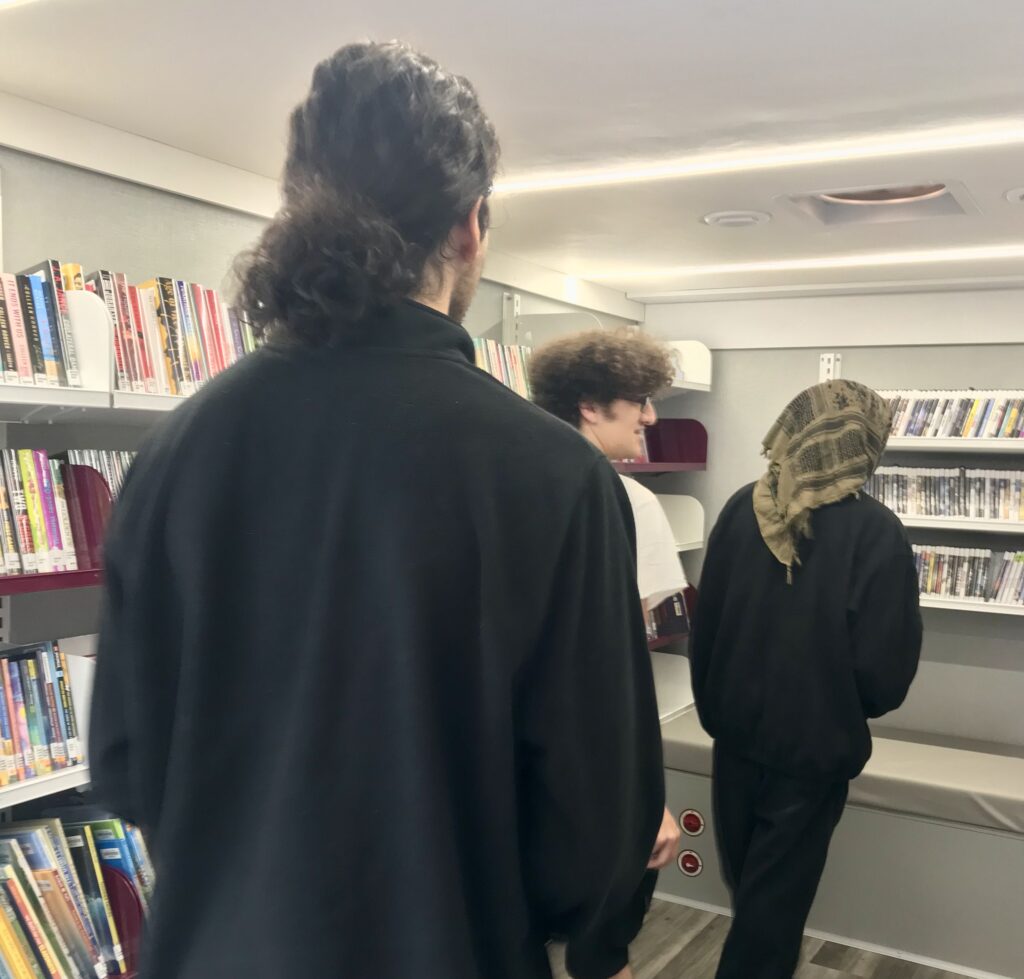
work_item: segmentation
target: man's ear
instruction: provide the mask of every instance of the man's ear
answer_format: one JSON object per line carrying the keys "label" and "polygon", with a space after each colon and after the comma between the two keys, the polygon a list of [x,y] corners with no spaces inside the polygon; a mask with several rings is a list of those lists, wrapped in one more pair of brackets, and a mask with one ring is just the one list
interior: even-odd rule
{"label": "man's ear", "polygon": [[483,234],[481,230],[480,211],[483,204],[482,196],[475,203],[466,218],[458,223],[452,230],[449,239],[451,248],[462,261],[468,265],[473,264],[476,260],[481,250],[483,243]]}
{"label": "man's ear", "polygon": [[583,401],[579,403],[579,411],[582,420],[591,424],[595,424],[599,422],[604,415],[603,409],[595,403],[590,401]]}

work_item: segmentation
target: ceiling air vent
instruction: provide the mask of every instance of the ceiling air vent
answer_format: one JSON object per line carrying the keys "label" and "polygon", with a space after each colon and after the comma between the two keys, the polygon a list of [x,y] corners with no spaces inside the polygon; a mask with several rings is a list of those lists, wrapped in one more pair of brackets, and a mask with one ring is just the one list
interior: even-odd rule
{"label": "ceiling air vent", "polygon": [[928,218],[962,215],[975,209],[963,185],[931,182],[908,185],[872,187],[819,191],[788,197],[787,201],[806,217],[826,226],[842,226],[910,221]]}

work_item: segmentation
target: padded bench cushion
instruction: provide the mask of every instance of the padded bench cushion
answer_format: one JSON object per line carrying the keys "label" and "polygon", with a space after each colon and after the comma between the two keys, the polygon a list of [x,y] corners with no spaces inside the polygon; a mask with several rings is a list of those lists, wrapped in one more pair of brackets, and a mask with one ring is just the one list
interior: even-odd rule
{"label": "padded bench cushion", "polygon": [[[887,737],[875,733],[873,754],[863,773],[851,784],[849,800],[851,804],[1024,834],[1024,758],[1003,746],[993,746],[992,753],[981,750],[978,742],[963,742],[959,748],[955,739],[931,739],[932,743],[909,739],[914,736],[904,732]],[[672,770],[710,776],[712,763],[711,740],[701,727],[693,707],[663,726],[665,766]]]}

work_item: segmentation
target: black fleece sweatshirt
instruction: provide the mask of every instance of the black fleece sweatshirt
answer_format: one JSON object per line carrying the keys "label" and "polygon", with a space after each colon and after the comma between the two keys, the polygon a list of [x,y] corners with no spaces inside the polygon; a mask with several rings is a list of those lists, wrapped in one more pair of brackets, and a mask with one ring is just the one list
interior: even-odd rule
{"label": "black fleece sweatshirt", "polygon": [[141,979],[278,979],[293,976],[365,979],[539,979],[550,976],[543,942],[551,935],[568,936],[571,967],[582,979],[604,979],[619,969],[643,914],[636,904],[665,803],[660,737],[651,669],[636,586],[629,505],[617,475],[579,435],[474,367],[472,342],[462,327],[424,307],[406,303],[369,323],[360,340],[317,351],[261,349],[187,401],[142,449],[114,513],[107,550],[107,590],[89,747],[96,794],[117,813],[141,825],[153,850],[158,880]]}
{"label": "black fleece sweatshirt", "polygon": [[726,747],[749,760],[797,777],[841,779],[857,776],[870,756],[871,739],[866,720],[896,709],[904,699],[917,669],[922,635],[917,577],[912,552],[900,520],[882,504],[862,494],[812,512],[813,538],[800,542],[792,583],[761,537],[753,508],[753,485],[742,488],[726,505],[710,537],[701,577],[690,651],[695,701],[704,729]]}

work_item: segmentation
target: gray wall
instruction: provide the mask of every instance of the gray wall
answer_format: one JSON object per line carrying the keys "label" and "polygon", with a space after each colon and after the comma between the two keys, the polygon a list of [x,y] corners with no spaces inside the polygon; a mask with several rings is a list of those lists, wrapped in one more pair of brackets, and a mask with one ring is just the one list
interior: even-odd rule
{"label": "gray wall", "polygon": [[[925,609],[926,636],[924,662],[906,705],[883,722],[889,726],[1024,745],[1024,618]],[[649,484],[658,492],[686,492],[697,497],[705,507],[708,531],[730,494],[762,474],[764,463],[760,455],[760,441],[790,397],[817,381],[820,349],[716,350],[713,354],[713,390],[710,394],[688,393],[673,397],[662,406],[662,415],[698,418],[709,431],[708,472],[660,477]],[[958,387],[1024,388],[1024,345],[986,346],[828,348],[843,353],[843,376],[879,389]],[[987,544],[976,535],[944,536],[932,531],[915,531],[913,539],[978,546],[1012,546],[1012,541],[999,539]],[[698,581],[703,552],[692,552],[683,559],[691,580]],[[916,458],[909,465],[949,465],[948,456],[945,461]],[[988,457],[974,457],[966,463],[985,468],[995,465]]]}

